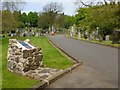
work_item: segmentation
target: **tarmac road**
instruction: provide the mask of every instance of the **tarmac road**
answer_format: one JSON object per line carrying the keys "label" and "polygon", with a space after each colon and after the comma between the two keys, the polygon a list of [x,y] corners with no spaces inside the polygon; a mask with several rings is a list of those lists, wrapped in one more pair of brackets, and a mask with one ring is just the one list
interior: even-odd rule
{"label": "tarmac road", "polygon": [[83,65],[77,68],[70,73],[67,74],[58,80],[51,84],[48,88],[118,88],[118,50],[117,48],[113,48],[101,45],[99,45],[91,43],[78,40],[67,38],[63,35],[57,35],[55,36],[48,36],[50,40],[51,40],[58,46],[64,50],[64,51],[78,60],[82,61],[83,63]]}

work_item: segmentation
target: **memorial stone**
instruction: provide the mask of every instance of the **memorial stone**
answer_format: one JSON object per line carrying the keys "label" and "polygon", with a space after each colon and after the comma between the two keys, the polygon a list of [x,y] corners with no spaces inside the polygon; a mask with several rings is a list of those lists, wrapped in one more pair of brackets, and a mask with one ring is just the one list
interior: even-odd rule
{"label": "memorial stone", "polygon": [[109,35],[106,35],[105,39],[107,43],[108,41],[109,43]]}
{"label": "memorial stone", "polygon": [[[27,39],[26,41],[18,41],[15,39],[11,39],[9,40],[8,53],[8,57],[7,55],[8,61],[8,68],[10,71],[18,73],[18,72],[22,74],[25,72],[30,70],[31,69],[32,69],[32,70],[38,68],[41,64],[42,66],[42,62],[41,62],[43,57],[41,51],[42,53],[41,49],[40,49],[37,47],[35,47],[29,44],[28,42],[31,42]],[[31,63],[32,64],[34,68],[30,68],[31,67]],[[29,52],[33,51],[32,52],[32,53]],[[19,70],[19,71],[16,70],[20,69]],[[33,54],[36,53],[35,55]],[[35,57],[37,58],[34,58]],[[36,65],[37,64],[39,65]],[[20,71],[22,72],[19,72]]]}
{"label": "memorial stone", "polygon": [[78,32],[78,38],[81,38],[81,34],[82,33]]}

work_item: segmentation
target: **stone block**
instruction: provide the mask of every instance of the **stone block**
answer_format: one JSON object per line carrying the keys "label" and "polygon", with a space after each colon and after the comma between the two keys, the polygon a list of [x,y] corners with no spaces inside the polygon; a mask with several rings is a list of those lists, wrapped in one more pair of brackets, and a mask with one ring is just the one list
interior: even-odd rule
{"label": "stone block", "polygon": [[29,50],[24,50],[23,53],[23,58],[25,58],[29,57]]}
{"label": "stone block", "polygon": [[19,59],[20,61],[19,56],[15,56],[14,58],[15,62],[19,63]]}

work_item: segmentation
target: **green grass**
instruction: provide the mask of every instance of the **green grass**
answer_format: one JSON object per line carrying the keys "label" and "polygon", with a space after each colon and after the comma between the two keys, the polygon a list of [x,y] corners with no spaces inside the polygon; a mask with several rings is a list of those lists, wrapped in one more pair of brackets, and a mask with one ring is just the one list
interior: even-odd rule
{"label": "green grass", "polygon": [[66,57],[62,54],[47,41],[49,40],[45,37],[40,37],[42,38],[38,37],[34,38],[35,37],[31,37],[30,39],[32,43],[33,44],[42,48],[43,52],[43,57],[44,55],[43,60],[44,64],[48,67],[61,69],[65,69],[71,66],[72,65],[72,61],[67,58],[64,58]]}
{"label": "green grass", "polygon": [[97,40],[89,40],[82,38],[74,37],[70,37],[69,35],[65,35],[68,37],[80,40],[85,41],[92,42],[98,44],[102,44],[108,46],[116,47],[116,48],[120,47],[120,44],[112,44],[112,41],[107,42],[105,41],[100,42]]}
{"label": "green grass", "polygon": [[[69,67],[73,64],[73,62],[62,54],[47,41],[49,40],[45,37],[32,37],[28,38],[30,39],[32,44],[36,46],[41,47],[43,51],[43,57],[44,55],[43,60],[44,64],[48,67],[61,69],[65,69]],[[39,82],[39,81],[27,78],[27,77],[12,73],[13,72],[8,71],[6,66],[7,64],[7,50],[9,37],[5,37],[7,38],[3,38],[2,47],[2,87],[5,88],[27,88],[31,87]],[[23,37],[22,38],[18,38],[16,39],[22,40],[27,39]]]}
{"label": "green grass", "polygon": [[6,65],[7,67],[7,52],[8,42],[9,38],[3,38],[2,45],[2,88],[27,88],[31,87],[31,86],[36,84],[37,83],[39,82],[36,80],[26,78],[28,77],[18,75],[13,73],[9,71],[8,72]]}

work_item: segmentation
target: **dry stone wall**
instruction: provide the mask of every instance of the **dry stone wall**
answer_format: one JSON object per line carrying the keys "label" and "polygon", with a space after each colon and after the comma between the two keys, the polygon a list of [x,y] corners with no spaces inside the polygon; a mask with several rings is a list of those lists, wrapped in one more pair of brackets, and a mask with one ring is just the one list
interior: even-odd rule
{"label": "dry stone wall", "polygon": [[[42,66],[42,59],[43,57],[41,48],[35,47],[34,46],[29,49],[22,45],[15,39],[10,39],[9,42],[8,50],[8,54],[7,59],[8,57],[8,62],[7,66],[10,71],[17,73],[23,74],[28,71],[30,70],[34,70],[41,66]],[[26,41],[24,42],[28,44],[28,42]]]}

